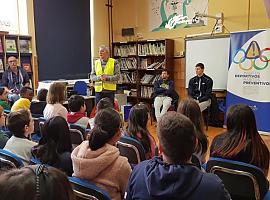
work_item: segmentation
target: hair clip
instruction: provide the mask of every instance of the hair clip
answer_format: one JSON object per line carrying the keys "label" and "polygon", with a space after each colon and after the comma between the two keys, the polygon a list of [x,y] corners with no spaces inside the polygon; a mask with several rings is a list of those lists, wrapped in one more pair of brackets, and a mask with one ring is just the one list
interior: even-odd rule
{"label": "hair clip", "polygon": [[40,199],[40,176],[40,175],[45,171],[43,170],[48,168],[43,164],[40,165],[39,164],[35,170],[34,170],[36,177],[36,199]]}

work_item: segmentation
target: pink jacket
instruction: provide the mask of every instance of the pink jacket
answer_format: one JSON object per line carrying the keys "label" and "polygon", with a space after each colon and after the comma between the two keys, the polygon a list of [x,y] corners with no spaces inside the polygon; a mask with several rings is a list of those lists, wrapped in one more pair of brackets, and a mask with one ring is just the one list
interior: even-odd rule
{"label": "pink jacket", "polygon": [[73,166],[74,171],[73,176],[88,180],[92,182],[106,190],[109,194],[113,200],[122,200],[125,192],[131,170],[131,168],[128,162],[127,158],[120,156],[118,148],[109,144],[106,144],[101,148],[93,152],[89,147],[89,141],[84,141],[78,146],[74,149],[71,155]]}

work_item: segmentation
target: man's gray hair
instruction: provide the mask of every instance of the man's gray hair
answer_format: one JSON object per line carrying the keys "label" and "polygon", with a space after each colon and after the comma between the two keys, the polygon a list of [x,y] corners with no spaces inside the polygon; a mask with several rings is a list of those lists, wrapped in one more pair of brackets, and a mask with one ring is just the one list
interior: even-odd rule
{"label": "man's gray hair", "polygon": [[101,50],[105,51],[109,53],[110,52],[109,47],[105,46],[106,45],[101,45],[99,48],[99,50]]}

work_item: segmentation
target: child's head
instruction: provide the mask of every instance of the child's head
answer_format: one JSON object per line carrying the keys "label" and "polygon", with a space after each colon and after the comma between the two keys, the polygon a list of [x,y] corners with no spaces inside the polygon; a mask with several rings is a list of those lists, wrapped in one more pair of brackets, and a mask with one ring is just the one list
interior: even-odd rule
{"label": "child's head", "polygon": [[74,200],[74,195],[72,189],[67,177],[64,173],[57,169],[52,167],[46,167],[43,165],[36,165],[34,166],[29,166],[18,169],[11,170],[1,174],[0,179],[0,189],[1,199],[7,199],[18,200],[22,199],[33,200],[39,199],[40,200]]}
{"label": "child's head", "polygon": [[48,92],[47,99],[47,103],[51,104],[62,103],[65,101],[65,91],[66,87],[64,83],[56,82],[52,84],[51,84]]}
{"label": "child's head", "polygon": [[106,108],[112,108],[113,110],[114,106],[113,103],[111,101],[108,97],[104,97],[106,98],[102,98],[97,104],[97,111],[99,111]]}
{"label": "child's head", "polygon": [[20,95],[22,98],[26,98],[30,100],[28,101],[32,101],[32,99],[34,95],[33,89],[29,87],[23,86],[25,87],[22,87],[20,91]]}
{"label": "child's head", "polygon": [[47,89],[40,89],[37,95],[37,100],[42,101],[46,101],[46,99],[48,91]]}
{"label": "child's head", "polygon": [[56,116],[56,117],[51,118],[45,122],[44,127],[44,132],[42,137],[40,141],[40,144],[50,143],[51,144],[53,143],[55,146],[57,152],[61,154],[62,153],[66,151],[67,151],[71,152],[72,148],[70,134],[69,128],[67,122],[64,118],[60,116]]}
{"label": "child's head", "polygon": [[160,150],[172,164],[184,164],[190,161],[193,152],[196,144],[196,140],[195,129],[194,124],[187,117],[182,114],[173,111],[169,111],[162,116],[158,124],[157,130],[158,136],[160,143]]}
{"label": "child's head", "polygon": [[20,110],[15,112],[11,112],[8,116],[8,129],[12,132],[14,136],[19,137],[21,138],[26,137],[31,134],[34,130],[34,125],[33,120],[31,114],[28,110],[22,109]]}
{"label": "child's head", "polygon": [[8,99],[8,91],[6,87],[0,87],[0,100],[2,100],[7,101]]}
{"label": "child's head", "polygon": [[111,108],[107,108],[99,111],[97,113],[94,121],[95,125],[93,129],[91,130],[90,135],[89,142],[89,146],[92,150],[96,150],[102,147],[107,143],[113,144],[114,143],[119,140],[120,136],[121,136],[120,129],[120,128],[122,124],[121,118],[118,112],[115,110]]}
{"label": "child's head", "polygon": [[73,95],[69,98],[68,102],[68,106],[71,112],[78,112],[85,113],[86,109],[85,101],[83,97],[79,95]]}

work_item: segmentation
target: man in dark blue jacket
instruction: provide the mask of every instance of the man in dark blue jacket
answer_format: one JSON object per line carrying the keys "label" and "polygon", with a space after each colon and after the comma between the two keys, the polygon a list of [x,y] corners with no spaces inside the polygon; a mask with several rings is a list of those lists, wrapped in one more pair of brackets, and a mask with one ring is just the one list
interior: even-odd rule
{"label": "man in dark blue jacket", "polygon": [[196,100],[200,107],[201,111],[205,110],[206,108],[210,106],[211,102],[210,96],[212,92],[213,82],[213,80],[208,76],[204,74],[204,64],[202,63],[198,63],[195,68],[196,70],[196,76],[190,79],[188,89],[188,95],[194,99]]}
{"label": "man in dark blue jacket", "polygon": [[[164,69],[162,72],[161,77],[161,79],[157,81],[156,82],[154,86],[154,94],[153,92],[154,102],[155,114],[157,122],[158,122],[161,116],[167,112],[171,105],[173,100],[174,100],[175,96],[174,86],[174,82],[171,80],[169,80],[169,76],[168,71]],[[162,107],[162,111],[161,109]]]}
{"label": "man in dark blue jacket", "polygon": [[195,129],[193,123],[185,116],[179,113],[172,111],[164,114],[160,119],[158,126],[159,147],[162,157],[154,157],[153,159],[144,161],[137,165],[134,169],[129,180],[125,196],[125,200],[188,200],[229,200],[230,196],[228,193],[219,177],[214,174],[204,173],[191,163],[191,157],[195,147],[196,143]]}

